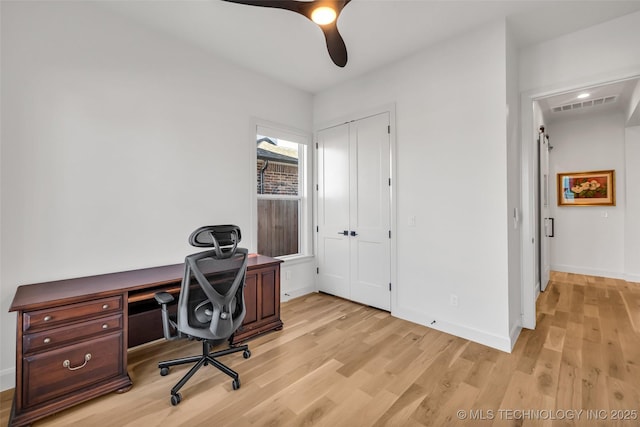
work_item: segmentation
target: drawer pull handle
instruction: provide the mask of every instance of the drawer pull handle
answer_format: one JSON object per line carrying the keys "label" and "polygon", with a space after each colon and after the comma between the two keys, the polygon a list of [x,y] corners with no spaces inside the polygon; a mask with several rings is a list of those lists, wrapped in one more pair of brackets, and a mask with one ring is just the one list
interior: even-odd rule
{"label": "drawer pull handle", "polygon": [[84,363],[81,365],[76,367],[72,367],[70,366],[70,362],[68,359],[63,362],[63,367],[67,368],[68,370],[73,371],[80,369],[86,366],[87,362],[91,359],[91,355],[92,354],[88,353],[84,355]]}
{"label": "drawer pull handle", "polygon": [[43,340],[45,344],[47,344],[51,342],[51,339],[48,337]]}
{"label": "drawer pull handle", "polygon": [[109,305],[107,304],[103,304],[102,308],[105,310],[109,308]]}
{"label": "drawer pull handle", "polygon": [[107,329],[108,328],[108,324],[103,324],[102,327],[102,329]]}
{"label": "drawer pull handle", "polygon": [[52,316],[48,315],[46,316],[45,316],[43,320],[46,322],[50,321],[51,319],[52,321]]}

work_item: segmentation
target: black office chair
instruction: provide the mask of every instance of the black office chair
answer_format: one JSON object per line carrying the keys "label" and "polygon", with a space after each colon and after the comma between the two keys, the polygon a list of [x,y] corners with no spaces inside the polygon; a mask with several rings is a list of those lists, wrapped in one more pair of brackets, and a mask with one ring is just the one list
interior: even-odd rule
{"label": "black office chair", "polygon": [[[232,353],[241,352],[246,360],[251,354],[247,345],[232,346],[233,334],[240,326],[245,316],[244,287],[248,253],[247,249],[236,247],[241,239],[240,229],[233,225],[203,226],[194,231],[189,238],[190,244],[197,247],[213,247],[213,249],[190,255],[185,258],[185,269],[177,305],[177,316],[169,314],[167,307],[174,299],[172,295],[166,292],[158,292],[154,297],[162,307],[162,316],[164,336],[167,340],[186,338],[202,341],[202,354],[195,356],[160,362],[158,366],[162,376],[168,375],[170,366],[192,363],[196,363],[171,390],[171,405],[180,404],[181,398],[179,391],[201,366],[211,364],[234,379],[231,384],[234,390],[240,388],[239,374],[220,362],[215,358]],[[211,353],[211,348],[227,340],[230,348]]]}

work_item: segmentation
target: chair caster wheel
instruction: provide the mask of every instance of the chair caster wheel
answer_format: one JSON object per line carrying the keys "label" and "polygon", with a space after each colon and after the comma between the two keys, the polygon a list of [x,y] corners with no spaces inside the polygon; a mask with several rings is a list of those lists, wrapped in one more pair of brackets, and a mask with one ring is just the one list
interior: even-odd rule
{"label": "chair caster wheel", "polygon": [[168,375],[169,371],[169,368],[167,367],[162,367],[160,370],[160,374],[161,376],[165,376]]}
{"label": "chair caster wheel", "polygon": [[172,406],[174,406],[178,405],[181,401],[181,394],[179,393],[174,394],[176,395],[172,395],[170,399]]}
{"label": "chair caster wheel", "polygon": [[248,359],[251,355],[251,354],[250,350],[246,349],[248,350],[244,350],[243,355],[244,359]]}
{"label": "chair caster wheel", "polygon": [[233,390],[238,390],[240,387],[240,380],[238,379],[234,379],[232,383],[232,386]]}

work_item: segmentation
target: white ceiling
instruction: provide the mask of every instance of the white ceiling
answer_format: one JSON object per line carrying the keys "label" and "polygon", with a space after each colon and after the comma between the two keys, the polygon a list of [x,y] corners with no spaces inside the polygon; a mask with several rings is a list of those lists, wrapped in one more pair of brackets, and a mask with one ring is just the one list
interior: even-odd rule
{"label": "white ceiling", "polygon": [[143,25],[155,28],[187,41],[240,65],[267,75],[308,92],[314,93],[393,62],[429,46],[490,22],[506,18],[520,46],[526,46],[591,26],[640,9],[640,1],[561,1],[547,0],[537,1],[515,0],[506,1],[364,0],[352,0],[345,8],[339,18],[338,27],[345,41],[348,52],[348,62],[345,68],[336,67],[328,56],[322,31],[314,24],[298,14],[283,10],[234,4],[218,0],[154,0],[150,1],[105,1],[99,3],[115,12],[128,16]]}

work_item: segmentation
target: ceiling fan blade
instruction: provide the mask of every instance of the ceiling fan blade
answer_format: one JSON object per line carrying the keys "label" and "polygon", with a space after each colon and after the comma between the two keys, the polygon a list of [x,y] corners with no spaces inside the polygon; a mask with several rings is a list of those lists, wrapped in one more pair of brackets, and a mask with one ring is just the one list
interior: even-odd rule
{"label": "ceiling fan blade", "polygon": [[343,8],[352,0],[322,0],[305,1],[293,0],[222,0],[227,2],[245,5],[275,8],[292,11],[301,14],[313,22],[312,13],[318,5],[330,5],[336,13],[336,18],[333,22],[323,25],[318,25],[324,34],[328,51],[333,62],[340,67],[344,67],[347,62],[347,52],[345,43],[337,28],[337,21]]}
{"label": "ceiling fan blade", "polygon": [[335,64],[340,67],[345,67],[348,59],[347,51],[345,43],[337,28],[335,20],[332,24],[320,26],[324,34],[329,55]]}

